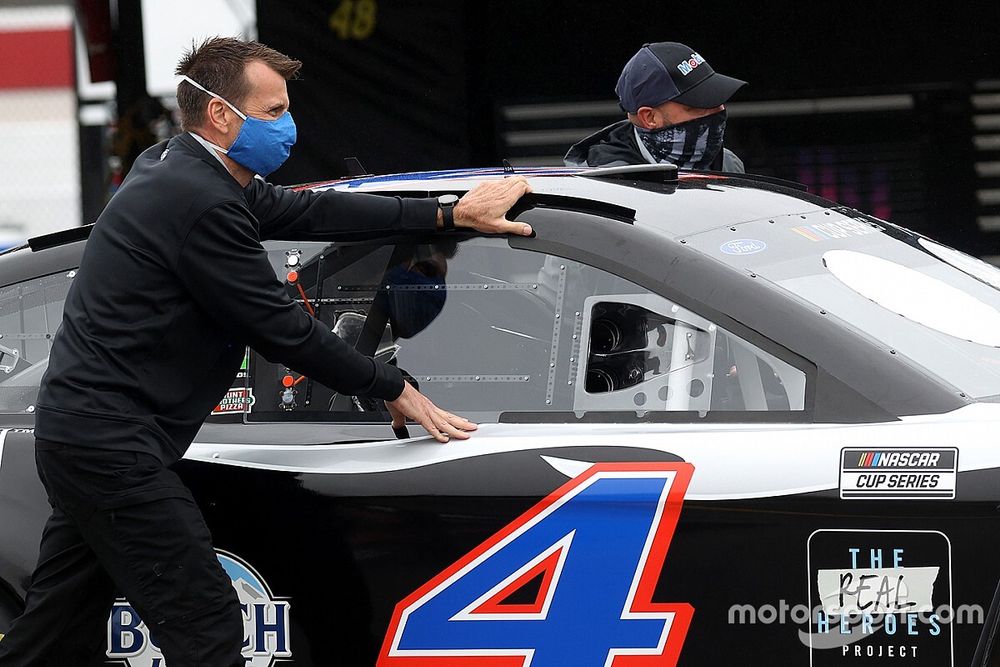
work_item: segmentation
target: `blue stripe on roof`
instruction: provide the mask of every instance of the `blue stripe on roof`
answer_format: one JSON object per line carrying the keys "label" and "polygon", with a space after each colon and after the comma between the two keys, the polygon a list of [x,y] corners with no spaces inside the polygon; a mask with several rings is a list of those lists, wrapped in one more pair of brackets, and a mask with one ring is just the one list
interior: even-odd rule
{"label": "blue stripe on roof", "polygon": [[579,172],[583,169],[570,167],[539,167],[516,169],[514,173],[506,172],[501,168],[481,168],[432,171],[372,176],[340,181],[329,185],[346,185],[351,188],[369,184],[431,180],[441,180],[458,179],[487,176],[520,175],[526,176],[551,175],[571,175]]}

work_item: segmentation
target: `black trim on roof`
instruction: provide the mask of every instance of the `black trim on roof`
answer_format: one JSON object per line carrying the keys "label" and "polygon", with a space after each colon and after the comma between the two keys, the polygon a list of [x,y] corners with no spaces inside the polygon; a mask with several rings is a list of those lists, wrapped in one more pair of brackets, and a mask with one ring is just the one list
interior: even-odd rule
{"label": "black trim on roof", "polygon": [[[628,207],[603,201],[563,195],[528,193],[520,198],[508,212],[507,217],[512,220],[526,211],[536,208],[556,209],[594,215],[634,225],[637,214],[636,210]],[[366,194],[395,197],[436,197],[446,194],[453,194],[460,197],[467,193],[463,190],[387,190],[366,191]]]}
{"label": "black trim on roof", "polygon": [[584,177],[617,180],[627,180],[658,183],[672,183],[678,181],[678,169],[676,165],[665,163],[656,163],[654,164],[628,165],[609,167],[601,167],[584,170],[573,175]]}
{"label": "black trim on roof", "polygon": [[507,217],[512,220],[526,211],[536,208],[548,208],[600,216],[629,224],[634,224],[637,214],[636,210],[627,207],[598,200],[559,195],[529,193],[521,197],[508,213]]}
{"label": "black trim on roof", "polygon": [[27,245],[33,251],[38,251],[79,241],[85,240],[89,237],[93,227],[93,224],[72,228],[28,239]]}

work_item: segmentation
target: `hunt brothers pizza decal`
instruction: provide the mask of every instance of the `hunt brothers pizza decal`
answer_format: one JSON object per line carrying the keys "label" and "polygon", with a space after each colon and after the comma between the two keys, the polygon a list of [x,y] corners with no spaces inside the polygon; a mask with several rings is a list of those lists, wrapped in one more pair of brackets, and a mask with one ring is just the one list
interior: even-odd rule
{"label": "hunt brothers pizza decal", "polygon": [[255,402],[252,389],[243,387],[236,387],[229,390],[217,406],[212,411],[212,415],[230,414],[250,412]]}

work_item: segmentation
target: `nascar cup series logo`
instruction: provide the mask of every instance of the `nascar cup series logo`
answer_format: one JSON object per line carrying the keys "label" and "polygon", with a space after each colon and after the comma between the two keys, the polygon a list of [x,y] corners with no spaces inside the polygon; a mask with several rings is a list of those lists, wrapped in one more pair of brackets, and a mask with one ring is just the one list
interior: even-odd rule
{"label": "nascar cup series logo", "polygon": [[[275,599],[266,583],[250,565],[235,555],[217,550],[220,563],[231,579],[238,596],[244,619],[244,638],[242,654],[246,660],[246,667],[270,667],[276,659],[292,657],[289,620],[290,603],[286,600]],[[129,667],[169,667],[158,648],[152,641],[145,625],[127,601],[119,600],[114,604],[108,625],[108,659],[122,662]]]}
{"label": "nascar cup series logo", "polygon": [[956,496],[958,448],[901,448],[883,449],[843,448],[841,455],[840,495],[843,500],[856,499],[910,500],[923,499],[953,500]]}

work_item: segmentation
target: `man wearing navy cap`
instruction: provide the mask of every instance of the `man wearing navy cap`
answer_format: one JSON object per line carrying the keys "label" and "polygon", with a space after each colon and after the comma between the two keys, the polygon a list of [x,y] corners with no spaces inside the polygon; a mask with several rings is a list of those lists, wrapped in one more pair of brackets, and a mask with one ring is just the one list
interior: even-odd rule
{"label": "man wearing navy cap", "polygon": [[644,45],[625,65],[616,87],[620,105],[628,117],[589,136],[570,148],[564,159],[566,166],[614,166],[653,163],[671,163],[682,169],[710,170],[741,173],[745,171],[742,161],[733,153],[723,147],[726,118],[725,102],[747,82],[715,72],[703,57],[686,45],[671,41]]}

